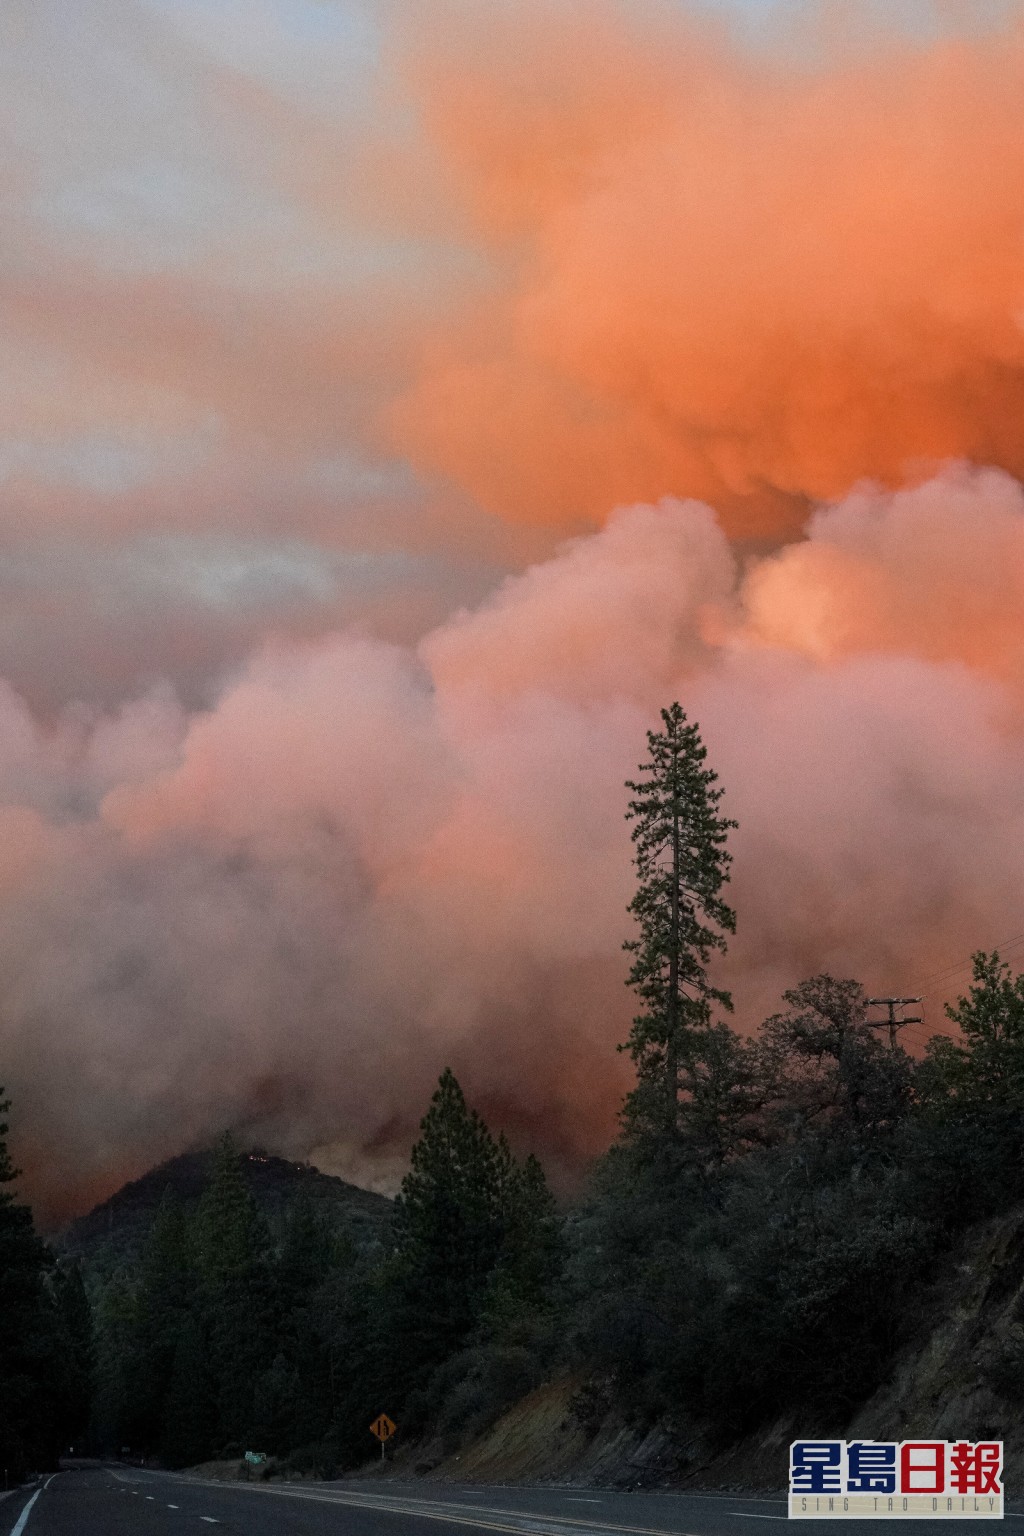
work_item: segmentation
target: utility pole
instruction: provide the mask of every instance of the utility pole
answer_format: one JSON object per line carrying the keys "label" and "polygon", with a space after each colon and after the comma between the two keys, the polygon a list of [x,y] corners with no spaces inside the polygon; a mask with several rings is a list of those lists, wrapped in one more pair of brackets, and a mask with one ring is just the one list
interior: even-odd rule
{"label": "utility pole", "polygon": [[923,1023],[923,1016],[908,1017],[901,1012],[898,1018],[896,1009],[901,1010],[910,1005],[922,1003],[922,997],[887,997],[885,998],[870,998],[865,1001],[869,1007],[880,1006],[888,1009],[888,1018],[867,1021],[871,1027],[888,1028],[889,1034],[890,1048],[895,1051],[897,1030],[905,1025]]}

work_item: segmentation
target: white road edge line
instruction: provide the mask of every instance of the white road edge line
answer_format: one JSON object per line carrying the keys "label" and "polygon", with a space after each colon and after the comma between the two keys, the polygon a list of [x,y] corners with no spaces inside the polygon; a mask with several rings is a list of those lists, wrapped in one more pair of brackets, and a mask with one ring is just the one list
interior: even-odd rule
{"label": "white road edge line", "polygon": [[754,1518],[784,1520],[787,1516],[737,1511],[729,1511],[730,1515],[742,1518]]}
{"label": "white road edge line", "polygon": [[21,1536],[24,1531],[31,1511],[40,1494],[43,1490],[38,1488],[23,1510],[21,1515],[11,1533],[11,1536]]}

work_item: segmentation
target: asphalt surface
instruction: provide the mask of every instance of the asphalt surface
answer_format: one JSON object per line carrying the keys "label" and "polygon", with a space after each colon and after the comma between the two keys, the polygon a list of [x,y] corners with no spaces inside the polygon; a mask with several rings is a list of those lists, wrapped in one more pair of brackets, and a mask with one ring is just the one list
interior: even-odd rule
{"label": "asphalt surface", "polygon": [[[562,1487],[510,1487],[387,1481],[275,1485],[207,1482],[184,1476],[118,1466],[66,1469],[34,1488],[0,1501],[0,1536],[201,1536],[205,1530],[220,1536],[468,1536],[499,1531],[507,1536],[753,1536],[766,1521],[786,1520],[785,1498],[750,1498],[724,1494],[625,1493]],[[977,1520],[914,1520],[909,1527],[921,1536],[980,1534]],[[893,1522],[800,1521],[798,1529],[809,1534],[884,1527],[893,1534]],[[1010,1528],[1024,1520],[1024,1513],[1006,1514]]]}

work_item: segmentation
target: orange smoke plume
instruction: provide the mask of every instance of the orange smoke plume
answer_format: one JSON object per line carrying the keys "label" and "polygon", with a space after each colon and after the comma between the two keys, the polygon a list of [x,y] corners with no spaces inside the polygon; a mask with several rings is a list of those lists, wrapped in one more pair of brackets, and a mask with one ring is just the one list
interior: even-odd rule
{"label": "orange smoke plume", "polygon": [[465,218],[503,267],[504,281],[489,303],[433,338],[418,381],[394,410],[398,440],[424,465],[447,473],[489,508],[511,519],[600,522],[621,501],[672,494],[712,499],[735,535],[770,536],[797,530],[808,500],[838,497],[865,475],[890,486],[920,479],[944,459],[964,457],[1024,472],[1020,423],[1024,402],[1024,134],[1024,30],[924,44],[895,40],[814,66],[779,54],[757,58],[686,15],[657,7],[536,3],[494,11],[450,0],[438,27],[436,5],[408,48],[409,67],[442,159],[456,179]]}

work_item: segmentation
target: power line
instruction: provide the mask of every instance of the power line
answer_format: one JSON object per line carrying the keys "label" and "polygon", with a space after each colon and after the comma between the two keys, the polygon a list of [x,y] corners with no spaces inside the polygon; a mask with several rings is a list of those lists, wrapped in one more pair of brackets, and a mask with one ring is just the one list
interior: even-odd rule
{"label": "power line", "polygon": [[[918,1019],[893,1019],[893,1008],[889,1008],[889,1018],[872,1022],[882,1027],[890,1027],[890,1044],[895,1042],[895,1028],[906,1028],[908,1041],[914,1044],[925,1044],[937,1035],[951,1037],[949,1028],[929,1028],[924,1017],[924,1003],[930,998],[934,1000],[941,995],[938,989],[942,983],[953,979],[957,974],[971,968],[974,954],[964,960],[947,966],[923,978],[919,984],[922,990],[920,997],[913,999],[868,999],[871,1004],[886,1006],[891,1002],[895,1005],[902,1003],[918,1002],[922,1003],[922,1016]],[[1024,943],[1024,931],[999,942],[994,948],[1001,956],[1012,952]]]}
{"label": "power line", "polygon": [[[921,986],[925,988],[943,981],[972,966],[974,954],[966,959],[949,966],[922,979]],[[1001,954],[1005,953],[1024,943],[1024,933],[1020,933],[995,945],[994,949]],[[934,995],[925,991],[924,996]]]}
{"label": "power line", "polygon": [[[894,1046],[896,1029],[906,1029],[908,1040],[913,1044],[925,1044],[937,1035],[950,1039],[952,1032],[947,1028],[929,1028],[926,1021],[924,1004],[929,998],[934,999],[942,995],[937,989],[944,982],[950,980],[973,965],[973,954],[967,958],[924,977],[919,984],[922,989],[921,995],[914,998],[867,998],[868,1005],[888,1007],[888,1015],[886,1019],[867,1021],[874,1027],[884,1027],[890,1030],[890,1044]],[[992,949],[1002,957],[1024,945],[1024,931],[997,943]],[[920,1018],[895,1017],[895,1007],[912,1003],[922,1003],[922,1014]]]}

